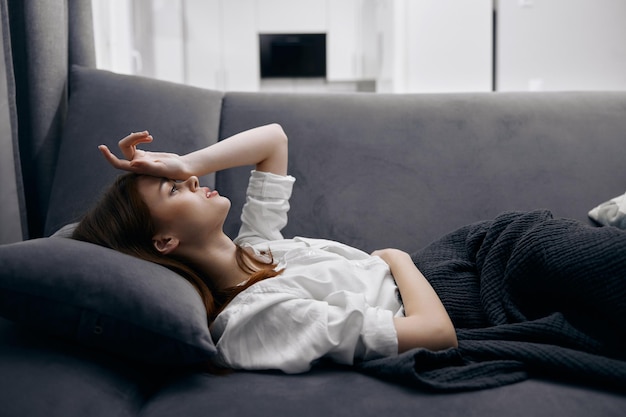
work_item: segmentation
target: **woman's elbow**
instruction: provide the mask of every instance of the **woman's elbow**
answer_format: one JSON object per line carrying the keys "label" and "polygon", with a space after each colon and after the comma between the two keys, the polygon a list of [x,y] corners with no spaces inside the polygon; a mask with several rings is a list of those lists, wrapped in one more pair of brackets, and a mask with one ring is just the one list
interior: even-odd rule
{"label": "woman's elbow", "polygon": [[282,145],[287,146],[288,141],[288,137],[285,132],[282,126],[278,123],[272,123],[267,127],[271,129],[272,129],[272,133],[274,138]]}
{"label": "woman's elbow", "polygon": [[411,316],[396,318],[395,323],[398,339],[398,352],[401,353],[414,348],[425,348],[434,351],[439,351],[458,347],[458,342],[455,329],[450,320],[442,320],[438,323],[431,320],[424,320],[420,317]]}
{"label": "woman's elbow", "polygon": [[288,138],[281,125],[277,123],[272,123],[262,127],[266,146],[265,149],[266,154],[262,160],[257,163],[256,169],[259,171],[271,172],[280,175],[287,175],[288,159]]}
{"label": "woman's elbow", "polygon": [[450,323],[445,323],[442,327],[440,331],[440,335],[442,348],[440,350],[451,348],[458,348],[458,341],[456,333],[454,326]]}
{"label": "woman's elbow", "polygon": [[431,350],[436,351],[445,350],[451,348],[458,348],[458,342],[456,332],[450,321],[444,321],[441,323],[434,324],[432,328],[429,331],[430,335],[428,338],[429,342],[427,347]]}

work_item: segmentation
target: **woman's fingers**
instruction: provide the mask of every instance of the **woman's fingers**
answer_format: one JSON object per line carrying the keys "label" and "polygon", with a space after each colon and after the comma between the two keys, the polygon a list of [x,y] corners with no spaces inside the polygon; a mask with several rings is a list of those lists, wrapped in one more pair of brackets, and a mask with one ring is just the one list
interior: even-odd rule
{"label": "woman's fingers", "polygon": [[143,131],[141,132],[135,132],[128,135],[118,142],[119,148],[126,159],[120,159],[110,151],[106,145],[101,145],[98,147],[103,155],[111,165],[118,169],[128,170],[132,170],[130,162],[136,157],[137,150],[135,145],[142,143],[148,143],[152,142],[153,138],[148,131]]}
{"label": "woman's fingers", "polygon": [[161,175],[164,169],[164,165],[157,160],[153,161],[148,159],[142,158],[135,159],[130,161],[125,159],[119,159],[116,155],[112,153],[106,145],[100,145],[98,148],[107,161],[115,168],[126,171],[150,175]]}
{"label": "woman's fingers", "polygon": [[125,160],[121,160],[110,151],[106,145],[99,145],[98,148],[108,162],[114,167],[118,169],[123,169],[127,170],[130,166],[130,161]]}
{"label": "woman's fingers", "polygon": [[152,142],[153,138],[148,131],[138,132],[132,133],[120,140],[118,144],[121,151],[126,159],[131,160],[135,157],[135,148],[137,144],[144,143],[148,143]]}
{"label": "woman's fingers", "polygon": [[147,131],[132,133],[120,140],[118,144],[125,158],[120,159],[105,145],[98,146],[98,148],[107,161],[115,168],[141,174],[157,176],[165,176],[178,179],[183,176],[184,169],[183,164],[179,155],[171,153],[157,152],[148,152],[136,148],[136,144],[153,142],[153,137]]}

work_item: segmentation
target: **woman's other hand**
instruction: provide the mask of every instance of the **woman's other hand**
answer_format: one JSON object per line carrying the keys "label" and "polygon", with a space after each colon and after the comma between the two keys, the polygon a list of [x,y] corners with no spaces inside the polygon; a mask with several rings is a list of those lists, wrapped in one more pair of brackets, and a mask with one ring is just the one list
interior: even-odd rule
{"label": "woman's other hand", "polygon": [[397,249],[383,249],[372,252],[372,256],[377,256],[387,263],[395,280],[402,298],[405,311],[405,317],[395,317],[394,322],[398,339],[398,349],[399,353],[415,348],[425,348],[436,351],[458,346],[455,329],[453,324],[446,310],[437,294],[424,276],[413,262],[409,254]]}
{"label": "woman's other hand", "polygon": [[380,257],[384,261],[390,266],[397,260],[402,259],[406,262],[408,261],[412,263],[411,259],[409,254],[405,252],[398,249],[390,248],[385,249],[377,250],[371,253],[370,255]]}
{"label": "woman's other hand", "polygon": [[115,168],[141,174],[163,177],[178,180],[185,180],[192,175],[187,168],[186,163],[179,155],[172,153],[142,151],[136,147],[140,144],[153,142],[153,138],[148,131],[144,131],[130,134],[119,141],[119,147],[125,159],[120,159],[110,151],[106,145],[100,145],[98,148],[110,164]]}

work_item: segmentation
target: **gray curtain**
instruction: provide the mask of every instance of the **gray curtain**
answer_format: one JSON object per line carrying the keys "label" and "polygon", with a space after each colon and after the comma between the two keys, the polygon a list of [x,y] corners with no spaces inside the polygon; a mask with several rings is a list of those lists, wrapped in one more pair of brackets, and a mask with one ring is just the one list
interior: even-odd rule
{"label": "gray curtain", "polygon": [[95,67],[91,0],[0,0],[2,20],[3,67],[0,76],[2,99],[0,117],[2,122],[1,141],[2,183],[13,172],[14,178],[10,178],[10,185],[3,184],[3,197],[0,201],[2,220],[2,241],[16,240],[16,232],[23,239],[42,236],[50,191],[68,101],[67,80],[69,69],[73,64]]}
{"label": "gray curtain", "polygon": [[0,6],[2,13],[0,23],[0,38],[3,46],[0,50],[0,177],[0,193],[3,197],[0,201],[0,244],[18,241],[24,237],[23,231],[26,231],[25,216],[22,220],[20,212],[25,207],[18,148],[13,145],[17,142],[17,118],[15,106],[15,85],[11,62],[10,37],[8,30],[8,16],[6,12],[6,1],[1,0]]}

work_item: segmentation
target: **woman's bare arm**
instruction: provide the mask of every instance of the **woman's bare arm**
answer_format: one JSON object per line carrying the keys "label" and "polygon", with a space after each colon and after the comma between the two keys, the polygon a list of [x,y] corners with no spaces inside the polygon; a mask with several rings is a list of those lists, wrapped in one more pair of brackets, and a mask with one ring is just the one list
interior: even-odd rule
{"label": "woman's bare arm", "polygon": [[249,165],[255,165],[257,170],[274,173],[280,175],[286,175],[288,159],[288,139],[281,126],[276,123],[255,128],[239,133],[210,146],[181,156],[172,153],[144,151],[136,148],[139,144],[152,142],[153,138],[147,131],[132,133],[119,141],[120,149],[126,159],[118,159],[105,145],[101,145],[99,149],[108,161],[116,168],[143,174],[180,180],[185,180],[193,175],[199,176],[238,166]]}
{"label": "woman's bare arm", "polygon": [[455,329],[446,310],[438,296],[430,284],[415,265],[409,255],[402,251],[394,249],[384,249],[373,253],[372,255],[381,257],[389,266],[398,286],[402,298],[405,311],[405,317],[394,317],[394,323],[398,337],[398,351],[401,353],[413,348],[421,347],[433,350],[441,350],[458,346]]}
{"label": "woman's bare arm", "polygon": [[191,171],[191,175],[202,175],[237,166],[248,165],[256,165],[256,170],[283,175],[287,174],[288,148],[288,139],[281,126],[277,124],[270,124],[245,131],[237,134],[208,147],[183,156]]}

